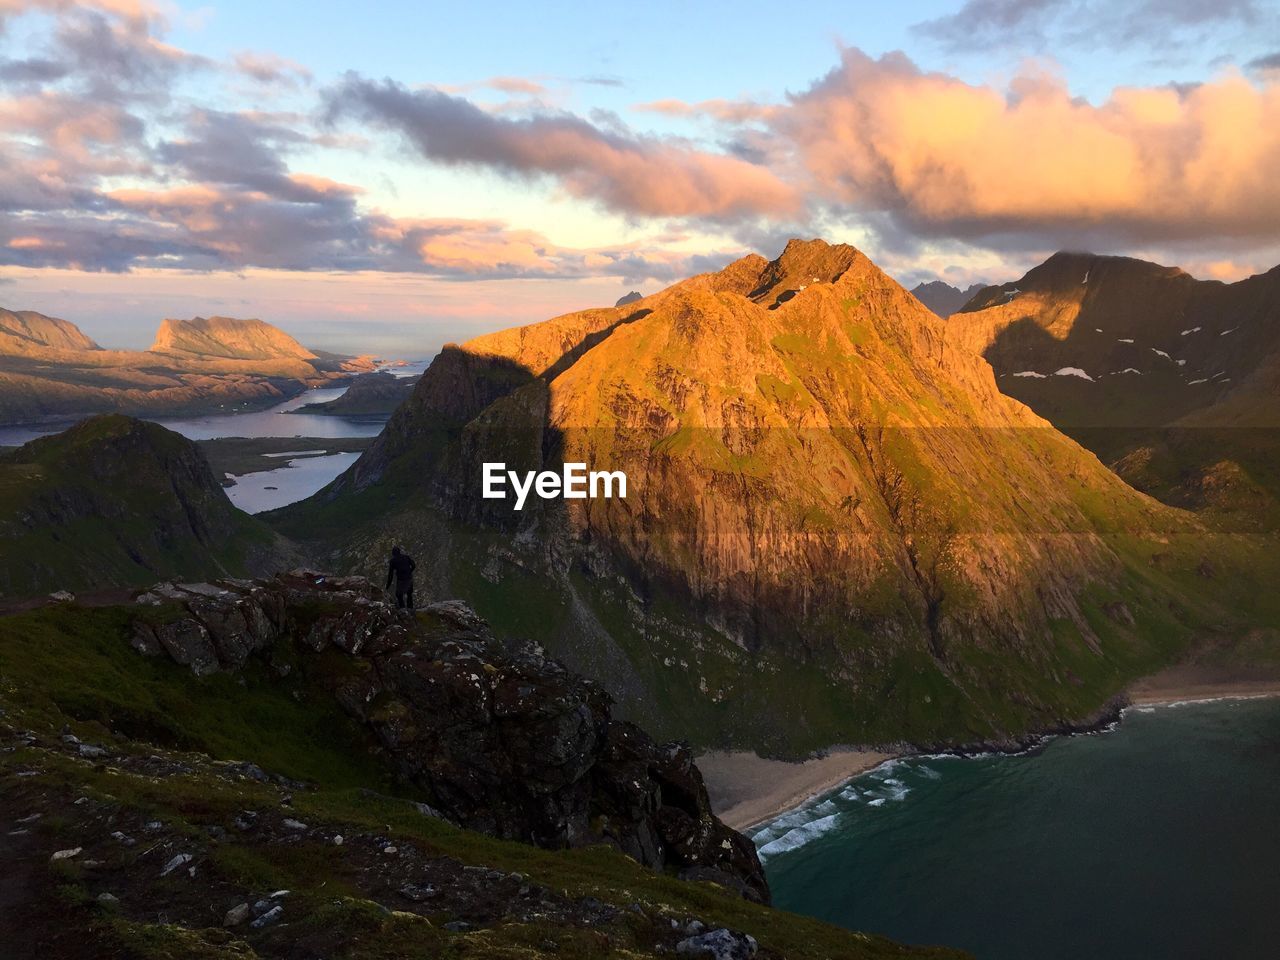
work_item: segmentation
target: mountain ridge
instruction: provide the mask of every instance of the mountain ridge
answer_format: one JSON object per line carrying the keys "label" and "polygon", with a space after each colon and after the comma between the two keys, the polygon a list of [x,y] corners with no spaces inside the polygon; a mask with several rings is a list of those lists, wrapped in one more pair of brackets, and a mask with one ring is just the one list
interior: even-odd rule
{"label": "mountain ridge", "polygon": [[1059,252],[1015,282],[986,289],[949,320],[948,333],[960,346],[982,353],[995,367],[1002,390],[1026,403],[1095,452],[1134,485],[1176,505],[1208,512],[1216,523],[1239,529],[1280,529],[1280,479],[1274,471],[1280,445],[1280,267],[1231,283],[1197,279],[1179,269],[1130,258]]}
{"label": "mountain ridge", "polygon": [[917,283],[910,292],[935,314],[943,319],[959,311],[988,285],[980,283],[972,284],[963,290],[941,280]]}

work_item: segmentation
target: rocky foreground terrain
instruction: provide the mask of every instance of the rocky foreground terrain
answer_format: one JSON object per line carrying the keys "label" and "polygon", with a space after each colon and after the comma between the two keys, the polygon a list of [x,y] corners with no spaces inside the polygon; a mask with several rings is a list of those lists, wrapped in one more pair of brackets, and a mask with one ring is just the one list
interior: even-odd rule
{"label": "rocky foreground terrain", "polygon": [[500,642],[466,606],[437,602],[415,616],[390,609],[367,582],[300,571],[268,580],[156,586],[125,606],[89,608],[67,603],[0,618],[0,938],[11,958],[634,957],[669,955],[718,958],[954,957],[952,950],[907,948],[766,908],[767,887],[751,844],[712,817],[699,773],[683,746],[655,744],[636,727],[613,719],[604,693],[526,643]]}

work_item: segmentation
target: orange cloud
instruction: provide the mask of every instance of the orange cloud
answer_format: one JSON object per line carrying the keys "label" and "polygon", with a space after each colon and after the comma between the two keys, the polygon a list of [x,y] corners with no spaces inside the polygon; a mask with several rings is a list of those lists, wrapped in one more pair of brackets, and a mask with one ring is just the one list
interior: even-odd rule
{"label": "orange cloud", "polygon": [[1096,226],[1146,240],[1187,236],[1280,236],[1280,101],[1280,83],[1255,84],[1234,73],[1191,88],[1119,88],[1100,106],[1075,98],[1057,77],[1022,75],[1007,90],[971,85],[944,74],[922,72],[901,53],[874,60],[855,50],[845,50],[841,65],[773,116],[774,129],[789,140],[811,181],[809,190],[833,203],[892,213],[919,230],[960,235],[1026,230],[1049,231]]}
{"label": "orange cloud", "polygon": [[39,237],[29,236],[14,237],[8,241],[7,246],[12,249],[23,250],[41,249],[49,245],[49,242]]}

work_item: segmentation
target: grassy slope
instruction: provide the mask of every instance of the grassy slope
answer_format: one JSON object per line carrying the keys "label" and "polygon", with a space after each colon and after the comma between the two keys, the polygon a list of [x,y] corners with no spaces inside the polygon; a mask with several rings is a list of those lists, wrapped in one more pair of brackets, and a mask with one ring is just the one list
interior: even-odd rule
{"label": "grassy slope", "polygon": [[[198,838],[206,826],[225,825],[241,810],[278,808],[278,790],[252,781],[230,782],[207,774],[199,755],[254,762],[271,771],[314,782],[315,790],[295,791],[289,815],[334,832],[373,831],[426,853],[527,875],[531,880],[572,897],[590,896],[624,908],[639,902],[645,909],[750,931],[764,947],[793,959],[959,956],[946,950],[913,950],[735,899],[712,885],[686,883],[644,869],[608,848],[552,852],[471,833],[423,816],[386,781],[360,731],[332,706],[312,697],[302,671],[296,668],[285,683],[271,678],[261,664],[248,670],[243,683],[222,674],[200,679],[169,662],[142,658],[124,640],[129,610],[63,606],[0,618],[0,694],[6,723],[55,740],[65,723],[84,740],[109,744],[116,755],[186,750],[192,773],[162,778],[140,776],[27,747],[0,756],[0,783],[108,804],[119,815],[134,811]],[[457,936],[402,913],[388,913],[349,887],[342,850],[325,844],[251,845],[233,833],[213,848],[213,882],[258,890],[291,889],[290,913],[310,912],[300,923],[327,925],[350,939],[336,955],[348,958],[421,957],[649,956],[641,944],[604,946],[591,931],[515,923]],[[218,930],[189,931],[172,925],[126,921],[90,903],[75,865],[51,866],[67,907],[66,922],[82,926],[103,944],[141,958],[256,956],[238,937]],[[39,777],[14,780],[15,769],[40,769]],[[553,935],[559,946],[548,952],[540,945]]]}
{"label": "grassy slope", "polygon": [[[60,589],[74,590],[146,585],[170,576],[194,578],[246,573],[259,558],[273,554],[277,538],[267,527],[230,505],[192,442],[155,424],[143,424],[118,416],[103,416],[86,421],[64,434],[38,441],[0,459],[0,592],[17,597]],[[193,522],[207,526],[203,541],[193,534],[191,509],[198,513]]]}
{"label": "grassy slope", "polygon": [[[801,755],[835,744],[958,744],[1001,737],[1092,716],[1136,679],[1170,664],[1203,641],[1228,651],[1245,635],[1253,648],[1280,652],[1280,558],[1267,537],[1207,532],[1150,538],[1117,527],[1102,536],[1122,560],[1122,577],[1090,586],[1079,599],[1088,625],[1102,645],[1096,652],[1070,619],[1052,621],[1053,641],[1044,657],[1034,662],[1002,649],[966,648],[956,669],[983,678],[962,694],[928,657],[885,653],[877,664],[881,641],[853,624],[834,625],[846,645],[861,650],[875,666],[851,680],[840,648],[823,648],[806,661],[768,650],[751,656],[690,616],[679,597],[658,592],[641,605],[633,593],[617,583],[573,573],[565,583],[534,573],[500,533],[457,524],[399,491],[376,485],[352,497],[311,510],[295,533],[346,545],[327,559],[337,567],[374,576],[393,541],[430,543],[418,558],[422,594],[465,598],[499,633],[536,639],[581,672],[598,677],[634,676],[634,683],[620,699],[622,709],[661,736],[685,738],[698,747],[745,747],[785,756]],[[581,608],[588,608],[589,623],[609,635],[611,654],[585,638]],[[366,523],[381,531],[365,539],[345,539]],[[1135,618],[1133,624],[1106,612],[1119,602]],[[1087,492],[1081,492],[1084,509],[1092,507]]]}

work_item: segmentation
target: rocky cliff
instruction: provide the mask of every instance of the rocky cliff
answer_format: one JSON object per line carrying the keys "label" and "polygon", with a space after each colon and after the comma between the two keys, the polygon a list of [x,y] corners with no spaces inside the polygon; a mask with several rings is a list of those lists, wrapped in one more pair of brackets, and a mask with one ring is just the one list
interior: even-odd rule
{"label": "rocky cliff", "polygon": [[529,641],[502,646],[479,617],[459,602],[431,603],[417,618],[387,606],[381,591],[362,578],[337,579],[304,570],[263,582],[227,581],[185,588],[162,585],[138,598],[141,604],[180,601],[185,615],[156,624],[137,621],[132,643],[143,654],[165,654],[199,674],[241,669],[254,654],[279,664],[290,663],[295,651],[317,657],[336,649],[350,659],[322,675],[341,707],[373,732],[386,761],[449,819],[470,829],[553,848],[609,843],[642,864],[720,883],[764,903],[769,891],[752,843],[713,817],[705,786],[688,750],[679,744],[656,745],[640,728],[611,718],[610,699],[599,686],[571,673]]}
{"label": "rocky cliff", "polygon": [[[374,562],[395,538],[419,554],[433,588],[473,599],[486,615],[518,623],[583,672],[602,678],[627,710],[664,730],[702,739],[786,750],[842,742],[992,738],[1089,715],[1144,664],[1153,664],[1191,635],[1150,578],[1143,554],[1160,550],[1175,577],[1190,576],[1198,563],[1195,520],[1137,494],[1087,452],[998,389],[990,367],[977,353],[956,347],[945,324],[852,247],[793,240],[777,260],[750,256],[717,273],[695,277],[620,309],[588,311],[480,338],[441,354],[379,440],[333,487],[274,519],[349,569]],[[523,511],[479,495],[480,464],[489,460],[523,472],[573,461],[627,472],[627,499],[533,502]],[[1132,623],[1106,615],[1118,603],[1134,613]]]}
{"label": "rocky cliff", "polygon": [[232,506],[195,443],[158,425],[113,414],[88,419],[63,433],[34,441],[0,458],[0,594],[8,599],[57,590],[76,590],[135,585],[169,575],[221,575],[268,569],[290,554],[271,531]]}

